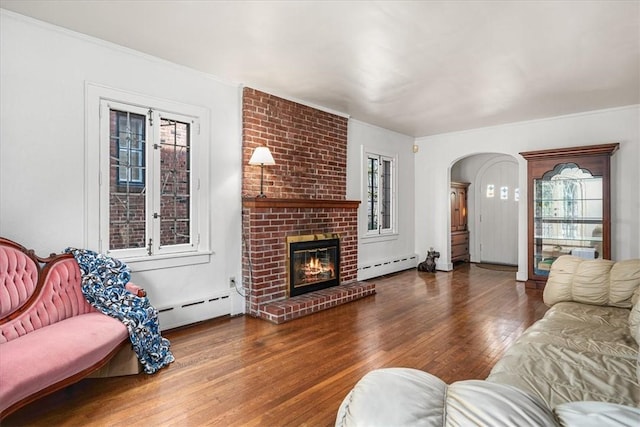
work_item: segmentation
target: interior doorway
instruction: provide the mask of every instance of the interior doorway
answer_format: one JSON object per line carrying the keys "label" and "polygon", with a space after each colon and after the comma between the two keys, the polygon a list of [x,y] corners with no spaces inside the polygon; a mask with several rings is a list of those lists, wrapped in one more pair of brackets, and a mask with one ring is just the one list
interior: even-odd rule
{"label": "interior doorway", "polygon": [[478,262],[509,265],[518,265],[518,207],[520,196],[518,180],[518,164],[516,159],[510,155],[495,153],[480,153],[461,159],[452,165],[451,172],[451,181],[470,182],[468,194],[469,249],[471,262]]}

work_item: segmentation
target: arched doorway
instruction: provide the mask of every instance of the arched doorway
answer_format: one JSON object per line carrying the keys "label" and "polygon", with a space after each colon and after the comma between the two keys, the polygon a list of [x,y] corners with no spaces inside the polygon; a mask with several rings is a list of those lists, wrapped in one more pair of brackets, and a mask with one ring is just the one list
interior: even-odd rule
{"label": "arched doorway", "polygon": [[518,211],[519,197],[518,174],[518,163],[512,156],[498,153],[479,153],[460,159],[451,166],[451,181],[469,182],[467,206],[468,206],[470,254],[472,262],[482,262],[513,265],[518,265]]}

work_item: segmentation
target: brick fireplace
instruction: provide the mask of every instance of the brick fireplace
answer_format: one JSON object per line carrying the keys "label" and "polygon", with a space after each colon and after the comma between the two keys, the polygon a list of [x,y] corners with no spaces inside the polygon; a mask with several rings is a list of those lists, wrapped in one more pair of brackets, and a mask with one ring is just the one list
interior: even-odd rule
{"label": "brick fireplace", "polygon": [[[347,119],[343,117],[286,100],[246,87],[243,93],[243,284],[246,294],[247,313],[276,323],[280,323],[322,310],[375,293],[375,284],[357,282],[357,211],[360,201],[346,200]],[[337,234],[340,244],[339,285],[317,290],[294,296],[289,296],[287,239],[297,236]],[[265,198],[255,198],[260,190],[260,168],[247,165],[254,148],[262,145],[269,147],[276,164],[264,168]]]}

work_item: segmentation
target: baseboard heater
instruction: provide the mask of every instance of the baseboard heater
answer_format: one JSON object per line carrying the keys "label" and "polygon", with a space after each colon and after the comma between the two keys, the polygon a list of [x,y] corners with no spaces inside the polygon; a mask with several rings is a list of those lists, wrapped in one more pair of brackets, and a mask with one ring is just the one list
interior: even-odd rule
{"label": "baseboard heater", "polygon": [[166,330],[230,314],[231,312],[231,299],[229,294],[217,295],[169,306],[158,308],[158,314],[161,330]]}
{"label": "baseboard heater", "polygon": [[408,255],[395,257],[384,260],[368,263],[358,268],[358,280],[365,280],[380,276],[397,272],[412,268],[415,268],[418,262],[418,258],[416,254],[412,254]]}

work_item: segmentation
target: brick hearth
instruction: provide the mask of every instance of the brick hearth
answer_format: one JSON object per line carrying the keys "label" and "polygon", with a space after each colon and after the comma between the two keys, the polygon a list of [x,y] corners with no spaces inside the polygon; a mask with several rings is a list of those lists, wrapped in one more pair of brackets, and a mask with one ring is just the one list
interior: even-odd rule
{"label": "brick hearth", "polygon": [[300,317],[356,300],[375,293],[375,284],[371,283],[355,281],[350,283],[313,292],[283,300],[279,300],[264,304],[261,308],[259,315],[260,317],[278,324]]}
{"label": "brick hearth", "polygon": [[[346,201],[347,118],[303,105],[246,87],[243,91],[243,209],[242,213],[243,235],[243,286],[247,294],[246,301],[247,314],[280,323],[351,301],[375,293],[375,284],[357,282],[358,246],[357,223],[359,201]],[[340,285],[291,298],[287,298],[287,236],[333,233],[340,235]],[[264,167],[265,198],[255,198],[260,189],[260,167],[247,165],[252,153],[257,146],[269,147],[276,164]]]}

